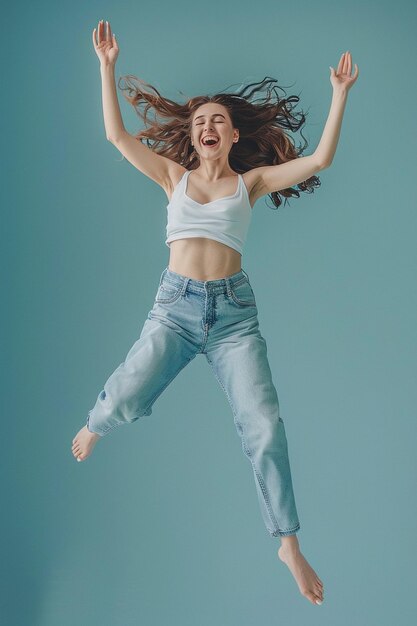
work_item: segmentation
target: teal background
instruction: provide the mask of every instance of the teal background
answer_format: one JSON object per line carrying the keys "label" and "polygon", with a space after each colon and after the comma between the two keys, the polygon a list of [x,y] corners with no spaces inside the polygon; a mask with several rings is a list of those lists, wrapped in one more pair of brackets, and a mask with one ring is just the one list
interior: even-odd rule
{"label": "teal background", "polygon": [[[416,547],[416,234],[416,4],[412,2],[222,2],[161,2],[154,6],[136,2],[9,3],[2,11],[2,294],[2,408],[3,418],[0,621],[8,626],[163,626],[249,626],[260,624],[355,626],[409,626],[416,621],[415,567]],[[163,190],[133,167],[105,138],[98,59],[92,45],[92,31],[99,19],[109,20],[121,46],[115,76],[135,74],[175,100],[273,76],[288,94],[301,95],[297,111],[309,111],[303,132],[313,153],[329,113],[332,92],[329,65],[336,68],[342,51],[349,50],[361,73],[348,98],[339,144],[332,166],[320,173],[322,186],[275,212],[266,196],[257,201],[243,259],[257,297],[259,317],[284,418],[301,529],[297,536],[304,554],[325,584],[324,605],[314,607],[300,592],[290,572],[277,556],[280,541],[268,536],[260,514],[251,466],[244,456],[228,402],[202,355],[180,373],[155,404],[153,414],[102,439],[86,462],[76,463],[70,447],[103,385],[136,340],[153,301],[160,274],[169,261],[164,242],[167,198]],[[119,91],[119,100],[126,128],[134,134],[143,126]]]}

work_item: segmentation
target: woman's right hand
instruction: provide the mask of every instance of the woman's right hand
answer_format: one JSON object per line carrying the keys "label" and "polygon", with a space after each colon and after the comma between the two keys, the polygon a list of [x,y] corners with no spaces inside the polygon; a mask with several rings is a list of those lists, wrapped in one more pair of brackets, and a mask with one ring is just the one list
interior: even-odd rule
{"label": "woman's right hand", "polygon": [[[107,28],[106,30],[102,19],[98,24],[98,28],[93,30],[93,42],[94,48],[102,66],[111,65],[115,64],[119,52],[119,48],[115,37],[111,32],[110,24],[106,21]],[[97,36],[97,42],[96,39],[96,34]]]}

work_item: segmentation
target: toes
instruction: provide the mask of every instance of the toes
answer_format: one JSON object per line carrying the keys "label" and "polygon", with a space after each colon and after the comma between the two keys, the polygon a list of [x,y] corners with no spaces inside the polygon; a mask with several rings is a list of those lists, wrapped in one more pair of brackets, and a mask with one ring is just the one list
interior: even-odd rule
{"label": "toes", "polygon": [[306,592],[306,597],[314,604],[316,604],[316,602],[318,599],[316,595],[312,592]]}
{"label": "toes", "polygon": [[323,600],[323,596],[319,593],[310,592],[306,592],[305,595],[313,604],[318,604],[318,605],[322,604]]}

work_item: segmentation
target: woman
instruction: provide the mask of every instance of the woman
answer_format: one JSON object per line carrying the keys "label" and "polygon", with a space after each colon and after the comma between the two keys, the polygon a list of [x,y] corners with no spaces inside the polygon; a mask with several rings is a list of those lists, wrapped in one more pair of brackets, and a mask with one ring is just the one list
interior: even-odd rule
{"label": "woman", "polygon": [[[300,158],[282,127],[298,130],[305,120],[304,115],[297,126],[288,106],[290,99],[255,105],[242,93],[195,97],[182,106],[167,99],[135,89],[129,100],[135,106],[142,100],[171,122],[155,123],[135,138],[125,131],[115,90],[114,69],[119,49],[108,22],[100,21],[93,33],[93,44],[101,64],[103,107],[107,137],[134,166],[163,187],[169,200],[166,244],[170,247],[169,266],[162,272],[153,308],[149,313],[139,337],[123,362],[108,379],[83,427],[73,440],[72,453],[79,462],[91,455],[95,442],[114,428],[151,414],[153,403],[181,370],[199,353],[204,353],[230,403],[244,452],[252,464],[261,511],[268,532],[282,541],[277,555],[290,569],[302,594],[314,604],[322,604],[323,583],[301,553],[296,533],[300,528],[293,490],[285,430],[268,362],[266,343],[259,330],[255,296],[247,275],[241,267],[242,250],[256,199],[271,193],[276,207],[281,204],[278,189],[284,197],[300,193],[290,187],[297,183],[300,190],[308,191],[321,183],[315,173],[330,165],[335,152],[348,90],[357,78],[358,68],[351,78],[351,53],[343,53],[336,73],[331,67],[333,94],[331,110],[319,145],[313,155]],[[159,152],[137,140],[143,137],[164,145]]]}

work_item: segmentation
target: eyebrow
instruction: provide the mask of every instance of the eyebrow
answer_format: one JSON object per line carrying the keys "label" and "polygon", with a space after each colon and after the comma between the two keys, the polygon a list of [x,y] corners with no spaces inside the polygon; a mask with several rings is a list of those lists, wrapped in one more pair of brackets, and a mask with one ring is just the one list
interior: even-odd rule
{"label": "eyebrow", "polygon": [[[211,117],[221,116],[225,119],[226,119],[224,115],[220,113],[215,113],[217,114],[213,114]],[[197,118],[198,119],[202,117],[205,117],[205,115],[200,115],[195,118],[194,117],[194,122]]]}

